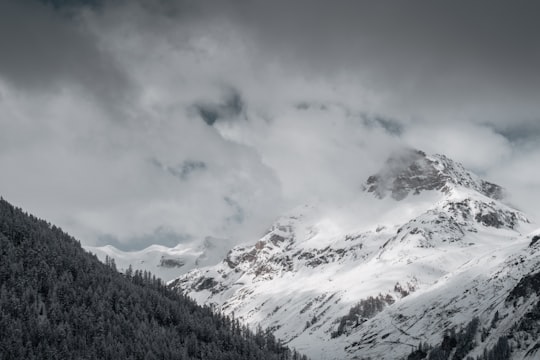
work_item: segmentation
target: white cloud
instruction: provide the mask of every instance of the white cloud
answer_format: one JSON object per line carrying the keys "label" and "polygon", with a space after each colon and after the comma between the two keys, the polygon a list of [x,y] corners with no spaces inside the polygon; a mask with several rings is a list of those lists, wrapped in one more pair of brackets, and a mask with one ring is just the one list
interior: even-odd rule
{"label": "white cloud", "polygon": [[454,122],[450,121],[442,123],[417,122],[410,125],[404,135],[404,140],[409,146],[418,148],[430,153],[438,153],[446,155],[461,163],[466,167],[482,174],[491,169],[509,160],[512,153],[512,148],[509,140],[497,133],[490,127],[457,120]]}

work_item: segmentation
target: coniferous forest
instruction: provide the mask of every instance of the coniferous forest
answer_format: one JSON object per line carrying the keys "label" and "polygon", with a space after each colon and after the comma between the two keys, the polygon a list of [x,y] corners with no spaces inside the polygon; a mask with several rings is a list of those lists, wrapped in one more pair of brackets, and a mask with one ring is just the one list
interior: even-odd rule
{"label": "coniferous forest", "polygon": [[24,212],[0,198],[0,359],[202,359],[304,359],[306,358],[282,345],[270,332],[259,329],[252,331],[241,325],[238,320],[215,313],[208,307],[200,307],[191,300],[170,290],[158,279],[146,272],[135,271],[122,274],[117,271],[113,260],[103,264],[94,256],[84,251],[78,241],[57,227]]}

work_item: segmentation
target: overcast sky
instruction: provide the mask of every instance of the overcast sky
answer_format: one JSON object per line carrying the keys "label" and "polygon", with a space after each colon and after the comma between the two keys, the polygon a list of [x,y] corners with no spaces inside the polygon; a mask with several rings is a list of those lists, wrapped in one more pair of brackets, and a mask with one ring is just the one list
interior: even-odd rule
{"label": "overcast sky", "polygon": [[391,151],[404,145],[449,156],[480,175],[507,188],[512,203],[540,220],[540,3],[531,1],[296,1],[198,0],[74,1],[0,0],[0,195],[18,206],[56,223],[88,245],[114,244],[125,249],[138,249],[152,243],[170,245],[211,236],[244,241],[256,238],[283,210],[312,201],[343,202],[353,200],[368,175],[376,171]]}

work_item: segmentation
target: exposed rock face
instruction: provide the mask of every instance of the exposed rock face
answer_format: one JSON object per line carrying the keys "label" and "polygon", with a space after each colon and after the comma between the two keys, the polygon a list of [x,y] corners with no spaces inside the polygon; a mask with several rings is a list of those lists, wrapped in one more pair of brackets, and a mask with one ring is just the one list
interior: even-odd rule
{"label": "exposed rock face", "polygon": [[468,172],[459,164],[442,155],[427,156],[424,152],[416,150],[406,150],[389,158],[382,170],[368,178],[363,188],[367,191],[373,193],[379,198],[383,198],[389,194],[396,200],[402,200],[410,194],[418,194],[423,191],[430,190],[448,191],[453,186],[461,186],[473,189],[486,196],[497,200],[503,197],[503,189],[499,186],[481,179]]}
{"label": "exposed rock face", "polygon": [[178,258],[166,258],[162,256],[160,260],[160,265],[161,267],[172,268],[179,268],[185,265],[185,263],[182,259]]}

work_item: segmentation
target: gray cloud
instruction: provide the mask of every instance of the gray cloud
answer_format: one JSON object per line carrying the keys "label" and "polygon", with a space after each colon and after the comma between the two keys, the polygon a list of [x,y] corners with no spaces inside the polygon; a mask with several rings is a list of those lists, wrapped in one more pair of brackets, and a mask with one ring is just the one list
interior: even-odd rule
{"label": "gray cloud", "polygon": [[234,200],[228,197],[224,197],[224,200],[228,206],[230,206],[233,210],[233,214],[226,219],[229,222],[234,222],[240,224],[242,224],[244,220],[245,216],[244,211],[240,205]]}
{"label": "gray cloud", "polygon": [[205,170],[207,167],[206,163],[202,161],[190,160],[186,160],[180,164],[175,166],[168,166],[163,164],[158,160],[153,158],[149,161],[157,167],[184,181],[194,172],[201,171]]}
{"label": "gray cloud", "polygon": [[[136,32],[162,37],[170,46],[188,48],[201,36],[219,41],[237,51],[238,67],[245,66],[242,56],[248,57],[247,63],[261,71],[269,64],[303,76],[335,80],[340,75],[387,96],[383,111],[394,117],[406,113],[434,121],[443,116],[456,116],[456,108],[460,109],[460,120],[489,121],[498,125],[511,121],[520,124],[536,121],[539,115],[536,102],[540,95],[540,46],[537,40],[539,5],[534,2],[519,1],[511,5],[503,1],[476,1],[472,3],[410,1],[406,3],[394,1],[362,2],[339,1],[330,2],[301,0],[293,3],[282,1],[223,1],[218,3],[207,1],[141,1],[136,2],[104,3],[104,19],[108,19],[106,29],[113,24],[130,22]],[[28,56],[20,49],[7,52],[13,54],[12,68],[7,74],[38,79],[33,72],[52,77],[64,71],[76,74],[78,81],[92,83],[96,73],[110,74],[98,78],[104,91],[112,86],[106,82],[122,82],[120,74],[114,74],[114,64],[81,27],[66,31],[65,21],[57,21],[58,15],[50,14],[39,21],[33,21],[33,29],[41,27],[37,37],[25,31],[25,23],[14,25],[3,34],[18,34],[15,42],[11,36],[3,43],[16,44],[28,43],[45,44],[53,50],[45,52],[39,46]],[[221,104],[203,103],[197,108],[205,121],[213,123],[231,101],[239,100],[238,93]],[[41,58],[43,63],[38,67],[22,67],[23,59]],[[2,13],[11,14],[17,6],[11,5]],[[227,79],[226,67],[220,76]],[[10,18],[22,17],[14,13]],[[238,49],[239,44],[246,49]]]}
{"label": "gray cloud", "polygon": [[226,93],[221,102],[219,103],[202,102],[194,105],[194,107],[199,115],[207,125],[212,126],[216,121],[223,120],[230,120],[239,117],[244,111],[244,103],[238,91],[230,88]]}
{"label": "gray cloud", "polygon": [[537,142],[540,138],[540,119],[537,121],[532,121],[529,123],[519,123],[515,124],[511,123],[503,124],[495,124],[495,125],[487,123],[487,125],[492,127],[495,132],[503,136],[508,139],[511,143],[518,145],[523,145],[532,142]]}
{"label": "gray cloud", "polygon": [[107,245],[111,245],[123,251],[136,251],[144,249],[150,244],[159,244],[164,246],[173,247],[177,246],[179,244],[187,243],[193,240],[192,236],[185,234],[179,234],[169,229],[162,227],[158,227],[149,233],[140,235],[130,238],[120,240],[115,235],[107,234],[99,235],[96,244],[98,246]]}
{"label": "gray cloud", "polygon": [[540,181],[535,167],[540,152],[539,127],[540,70],[536,3],[458,2],[244,1],[136,1],[103,2],[99,8],[50,6],[34,2],[0,1],[0,136],[0,190],[6,198],[61,225],[88,244],[113,243],[125,249],[136,249],[152,243],[170,245],[188,235],[195,242],[211,237],[239,242],[255,239],[282,210],[316,201],[337,204],[354,201],[367,177],[377,171],[390,153],[403,145],[450,156],[516,194],[513,200],[527,211],[540,213]]}
{"label": "gray cloud", "polygon": [[98,41],[85,26],[79,15],[61,12],[52,7],[32,1],[8,1],[0,1],[0,66],[0,79],[7,81],[25,91],[50,92],[61,91],[67,87],[74,87],[89,91],[91,95],[110,104],[126,100],[122,98],[130,87],[127,78],[113,58],[101,49]]}
{"label": "gray cloud", "polygon": [[388,118],[378,115],[369,116],[371,115],[365,115],[364,120],[366,125],[371,127],[375,126],[379,126],[383,128],[387,132],[392,135],[398,136],[403,134],[404,130],[404,125],[396,119]]}
{"label": "gray cloud", "polygon": [[289,67],[312,76],[333,77],[344,74],[390,96],[396,110],[435,118],[442,111],[453,113],[459,108],[472,118],[481,118],[489,112],[494,121],[507,122],[511,116],[514,121],[528,122],[526,117],[532,113],[538,116],[538,110],[535,104],[540,94],[540,45],[537,40],[540,24],[538,20],[540,4],[521,1],[510,4],[504,1],[470,2],[379,1],[375,2],[326,1],[268,2],[261,1],[245,2],[221,2],[222,8],[215,10],[245,28],[244,34],[253,34],[254,42],[265,58],[279,61]]}

